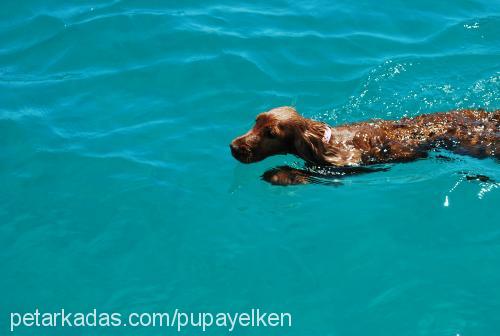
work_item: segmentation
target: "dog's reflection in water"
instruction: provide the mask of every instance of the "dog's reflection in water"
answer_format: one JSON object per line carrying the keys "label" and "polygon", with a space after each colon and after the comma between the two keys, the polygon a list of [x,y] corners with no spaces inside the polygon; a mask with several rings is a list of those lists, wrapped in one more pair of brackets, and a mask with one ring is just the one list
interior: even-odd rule
{"label": "dog's reflection in water", "polygon": [[270,169],[262,175],[262,179],[274,185],[283,185],[310,184],[308,183],[336,186],[342,185],[341,178],[352,175],[355,175],[367,173],[388,171],[390,167],[379,167],[375,168],[369,167],[342,167],[320,166],[312,166],[305,169],[299,169],[284,165]]}

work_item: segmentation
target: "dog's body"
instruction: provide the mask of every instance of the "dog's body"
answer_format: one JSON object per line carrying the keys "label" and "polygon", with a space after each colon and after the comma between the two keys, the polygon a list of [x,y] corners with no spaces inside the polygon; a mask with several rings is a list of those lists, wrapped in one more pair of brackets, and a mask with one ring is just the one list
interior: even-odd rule
{"label": "dog's body", "polygon": [[[500,111],[488,112],[481,110],[464,110],[421,115],[413,118],[405,118],[398,120],[375,120],[332,127],[326,124],[302,117],[292,107],[280,107],[261,114],[257,117],[255,126],[246,134],[235,139],[230,145],[233,156],[240,161],[246,163],[257,162],[269,156],[279,154],[293,154],[305,160],[307,164],[345,168],[384,163],[412,161],[427,156],[428,151],[434,148],[442,148],[461,154],[482,158],[491,157],[500,158]],[[306,183],[306,179],[301,177],[305,171],[286,169],[267,178],[264,174],[265,179],[272,183],[285,184]]]}

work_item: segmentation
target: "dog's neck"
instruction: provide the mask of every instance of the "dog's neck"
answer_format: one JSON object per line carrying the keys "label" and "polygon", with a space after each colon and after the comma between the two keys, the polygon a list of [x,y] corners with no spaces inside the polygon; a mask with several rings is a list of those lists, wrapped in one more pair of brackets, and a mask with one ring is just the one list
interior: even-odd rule
{"label": "dog's neck", "polygon": [[317,164],[328,164],[326,157],[332,155],[332,146],[329,144],[332,137],[332,130],[330,126],[325,123],[309,119],[303,118],[300,123],[294,138],[294,154],[310,163]]}

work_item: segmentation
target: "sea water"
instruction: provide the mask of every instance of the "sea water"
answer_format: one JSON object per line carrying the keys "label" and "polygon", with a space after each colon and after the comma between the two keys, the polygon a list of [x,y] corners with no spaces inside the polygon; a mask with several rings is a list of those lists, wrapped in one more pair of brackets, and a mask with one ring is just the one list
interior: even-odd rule
{"label": "sea water", "polygon": [[[333,125],[373,118],[390,119],[461,108],[500,109],[500,2],[487,0],[275,1],[6,1],[0,4],[0,298],[0,334],[9,334],[10,313],[39,311],[102,312],[244,312],[253,308],[293,314],[291,328],[235,328],[233,335],[498,335],[500,331],[500,172],[498,162],[435,152],[429,159],[391,166],[389,171],[343,178],[340,185],[272,186],[259,179],[263,171],[282,164],[301,166],[303,162],[293,156],[278,156],[247,166],[232,158],[227,144],[250,128],[257,113],[282,105],[293,105],[304,115]],[[162,328],[16,328],[16,335],[183,335],[203,334],[198,327],[179,332]],[[464,173],[487,175],[492,181],[466,180]],[[208,335],[229,334],[223,327],[208,329]]]}

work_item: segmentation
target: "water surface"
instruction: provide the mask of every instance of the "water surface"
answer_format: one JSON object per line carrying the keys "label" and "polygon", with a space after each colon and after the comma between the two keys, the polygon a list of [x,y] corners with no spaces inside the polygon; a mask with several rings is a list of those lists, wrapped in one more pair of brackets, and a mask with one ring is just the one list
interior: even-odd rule
{"label": "water surface", "polygon": [[[396,118],[459,108],[500,109],[500,4],[496,1],[477,0],[439,1],[194,1],[7,1],[0,3],[0,182],[3,190],[0,195],[1,331],[8,332],[8,312],[36,309],[84,311],[94,308],[104,311],[165,311],[177,308],[195,311],[240,311],[258,307],[270,311],[289,311],[294,315],[293,328],[282,330],[235,330],[238,335],[496,335],[500,330],[500,224],[498,184],[464,180],[463,170],[500,181],[498,162],[454,156],[452,162],[436,158],[393,166],[389,172],[345,178],[339,188],[315,185],[280,188],[262,182],[259,175],[275,165],[301,163],[296,157],[275,157],[253,165],[242,165],[229,156],[229,140],[250,128],[256,114],[279,105],[294,105],[304,116],[336,124],[372,118]],[[164,330],[122,328],[98,330],[99,335],[154,335]],[[56,332],[65,335],[95,334],[93,329],[63,329]],[[19,329],[18,334],[46,334],[55,330]]]}

